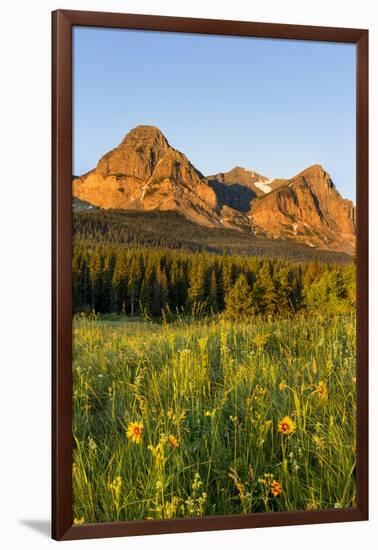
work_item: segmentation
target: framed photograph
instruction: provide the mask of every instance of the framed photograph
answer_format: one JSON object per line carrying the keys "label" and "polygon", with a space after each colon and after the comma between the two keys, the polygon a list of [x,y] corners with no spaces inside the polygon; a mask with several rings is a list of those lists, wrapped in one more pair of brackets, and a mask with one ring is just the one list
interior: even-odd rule
{"label": "framed photograph", "polygon": [[53,345],[53,438],[52,537],[58,540],[364,520],[368,519],[368,30],[58,10],[53,13],[52,107]]}

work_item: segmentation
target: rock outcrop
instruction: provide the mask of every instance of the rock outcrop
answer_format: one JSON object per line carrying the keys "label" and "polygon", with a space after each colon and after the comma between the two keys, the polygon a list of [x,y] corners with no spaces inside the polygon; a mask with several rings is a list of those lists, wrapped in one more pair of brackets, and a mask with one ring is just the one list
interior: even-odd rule
{"label": "rock outcrop", "polygon": [[277,239],[291,239],[317,248],[331,250],[353,254],[355,246],[356,222],[355,208],[352,202],[342,198],[336,189],[328,173],[319,165],[313,165],[268,194],[254,201],[251,206],[250,214],[254,233]]}
{"label": "rock outcrop", "polygon": [[119,146],[104,155],[100,160],[95,169],[73,181],[73,195],[96,206],[108,209],[175,210],[180,212],[189,219],[200,224],[210,226],[220,226],[217,197],[205,178],[189,161],[185,155],[171,147],[160,130],[152,126],[138,126],[128,133]]}

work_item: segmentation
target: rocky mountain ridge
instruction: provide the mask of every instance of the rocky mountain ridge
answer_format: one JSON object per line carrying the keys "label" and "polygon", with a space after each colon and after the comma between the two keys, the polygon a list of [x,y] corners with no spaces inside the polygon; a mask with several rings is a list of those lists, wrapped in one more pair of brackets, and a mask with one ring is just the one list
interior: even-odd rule
{"label": "rocky mountain ridge", "polygon": [[102,208],[148,210],[175,210],[183,214],[192,221],[207,226],[220,226],[217,197],[202,174],[193,166],[184,154],[172,148],[160,130],[152,126],[138,126],[128,133],[119,146],[104,155],[99,161],[95,169],[73,181],[73,196]]}
{"label": "rocky mountain ridge", "polygon": [[194,167],[185,155],[172,147],[159,129],[152,126],[137,126],[128,133],[119,146],[104,155],[93,170],[73,180],[73,194],[76,199],[104,209],[177,211],[191,221],[211,228],[224,227],[250,233],[252,239],[261,236],[273,239],[295,241],[317,249],[331,250],[353,254],[355,246],[356,220],[354,203],[341,197],[327,172],[319,165],[313,165],[291,179],[271,179],[241,167],[236,167],[229,171],[206,177]]}

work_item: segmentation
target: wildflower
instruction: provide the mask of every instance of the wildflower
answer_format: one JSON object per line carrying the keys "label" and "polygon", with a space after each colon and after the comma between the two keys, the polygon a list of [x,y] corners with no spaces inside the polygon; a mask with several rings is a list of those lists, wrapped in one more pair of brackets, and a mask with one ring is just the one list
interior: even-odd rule
{"label": "wildflower", "polygon": [[133,422],[129,423],[128,428],[126,434],[129,439],[137,444],[141,443],[142,436],[143,424],[140,422]]}
{"label": "wildflower", "polygon": [[202,480],[201,482],[200,474],[197,472],[196,471],[192,485],[192,490],[195,491],[199,489],[202,485]]}
{"label": "wildflower", "polygon": [[258,478],[258,482],[263,485],[266,486],[270,486],[273,481],[273,474],[269,473],[264,473],[264,475],[262,477]]}
{"label": "wildflower", "polygon": [[273,480],[271,484],[271,493],[274,497],[279,496],[281,495],[282,491],[283,491],[282,486],[279,481]]}
{"label": "wildflower", "polygon": [[320,381],[317,386],[316,388],[319,398],[324,399],[327,397],[327,387],[324,381]]}
{"label": "wildflower", "polygon": [[356,377],[352,377],[352,380],[353,384],[356,384]]}
{"label": "wildflower", "polygon": [[179,443],[175,437],[175,436],[171,434],[168,438],[169,443],[173,449],[179,447]]}
{"label": "wildflower", "polygon": [[108,483],[108,487],[111,492],[113,492],[117,500],[119,497],[122,485],[122,478],[119,476],[117,476],[114,480]]}
{"label": "wildflower", "polygon": [[280,381],[279,387],[278,385],[280,391],[284,391],[285,390],[287,386],[285,382],[283,380],[281,383]]}
{"label": "wildflower", "polygon": [[205,417],[213,417],[215,414],[216,410],[215,407],[212,411],[208,410],[205,411]]}
{"label": "wildflower", "polygon": [[164,464],[166,462],[165,451],[165,444],[167,443],[168,439],[166,435],[165,434],[161,434],[158,442],[157,445],[148,445],[148,448],[152,454],[153,455],[155,464],[160,465]]}
{"label": "wildflower", "polygon": [[289,416],[285,416],[285,417],[281,419],[278,423],[278,431],[284,435],[288,435],[294,433],[296,428],[295,424]]}
{"label": "wildflower", "polygon": [[84,517],[80,517],[82,518],[74,518],[73,524],[76,525],[80,525],[84,524]]}
{"label": "wildflower", "polygon": [[167,519],[168,519],[172,518],[176,516],[176,511],[181,502],[180,498],[176,496],[173,496],[170,502],[165,502],[163,506],[163,517]]}
{"label": "wildflower", "polygon": [[238,418],[239,417],[235,416],[230,415],[229,418],[230,419],[232,423],[236,424],[238,420]]}
{"label": "wildflower", "polygon": [[205,507],[207,499],[207,493],[201,490],[202,488],[202,481],[198,472],[196,472],[193,480],[192,487],[192,493],[183,503],[181,507],[181,511],[184,515],[195,516],[203,516],[205,511]]}

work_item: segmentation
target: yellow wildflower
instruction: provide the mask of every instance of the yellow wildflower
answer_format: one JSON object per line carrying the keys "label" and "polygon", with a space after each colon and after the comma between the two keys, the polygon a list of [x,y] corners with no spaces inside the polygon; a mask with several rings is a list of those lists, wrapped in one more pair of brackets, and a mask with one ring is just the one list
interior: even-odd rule
{"label": "yellow wildflower", "polygon": [[117,476],[114,480],[108,483],[108,487],[118,498],[118,496],[120,493],[122,485],[122,478],[119,476]]}
{"label": "yellow wildflower", "polygon": [[273,474],[269,473],[264,473],[264,475],[263,476],[258,478],[258,482],[266,487],[271,485],[271,484],[273,480]]}
{"label": "yellow wildflower", "polygon": [[80,525],[84,524],[84,517],[80,517],[82,518],[74,518],[73,524],[76,525]]}
{"label": "yellow wildflower", "polygon": [[284,435],[288,435],[294,433],[296,428],[295,424],[292,419],[288,416],[283,417],[278,423],[278,431]]}
{"label": "yellow wildflower", "polygon": [[152,454],[154,458],[155,463],[159,465],[164,464],[166,460],[165,453],[165,444],[167,443],[168,439],[166,435],[162,433],[156,446],[152,445],[153,444],[148,445],[148,448]]}
{"label": "yellow wildflower", "polygon": [[126,434],[129,439],[137,444],[141,443],[142,436],[143,424],[140,422],[133,422],[129,423],[128,428]]}
{"label": "yellow wildflower", "polygon": [[320,381],[317,386],[316,388],[319,398],[324,399],[327,397],[327,393],[328,393],[327,387],[324,381]]}

